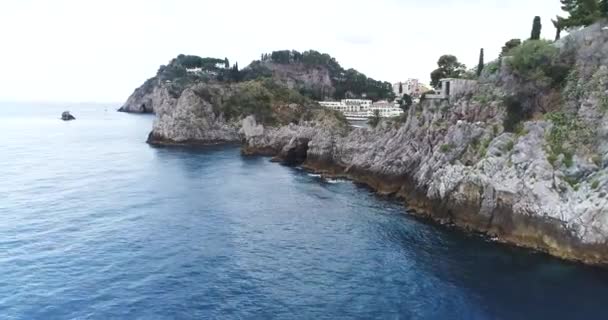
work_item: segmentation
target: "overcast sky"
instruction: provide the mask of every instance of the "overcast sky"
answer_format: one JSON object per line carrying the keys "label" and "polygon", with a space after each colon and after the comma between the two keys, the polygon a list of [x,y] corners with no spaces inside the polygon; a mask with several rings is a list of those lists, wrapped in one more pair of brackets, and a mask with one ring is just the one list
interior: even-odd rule
{"label": "overcast sky", "polygon": [[376,79],[394,82],[413,77],[427,82],[439,56],[447,53],[454,54],[469,67],[476,66],[480,47],[486,49],[486,61],[496,58],[501,47],[508,39],[529,37],[534,15],[541,15],[543,23],[543,37],[553,39],[555,30],[549,20],[560,12],[559,0],[337,0],[256,0],[47,0],[1,0],[0,5],[0,100],[87,102],[124,102],[133,89],[155,74],[158,67],[180,53],[223,58],[227,57],[242,68],[262,53],[280,49],[315,50],[331,54],[346,68],[354,68]]}

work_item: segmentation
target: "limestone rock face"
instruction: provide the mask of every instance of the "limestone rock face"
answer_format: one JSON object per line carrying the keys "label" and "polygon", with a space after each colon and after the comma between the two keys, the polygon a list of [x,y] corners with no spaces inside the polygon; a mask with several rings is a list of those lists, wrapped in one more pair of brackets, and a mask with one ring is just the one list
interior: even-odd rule
{"label": "limestone rock face", "polygon": [[197,93],[197,87],[185,89],[178,99],[170,103],[166,101],[157,105],[156,111],[156,118],[154,122],[152,132],[147,142],[154,143],[185,144],[187,143],[196,144],[211,144],[235,142],[240,142],[239,127],[237,123],[232,123],[225,120],[222,114],[216,114],[210,101],[206,99]]}
{"label": "limestone rock face", "polygon": [[281,83],[289,88],[298,90],[303,89],[312,92],[322,92],[328,96],[332,96],[335,90],[328,68],[318,67],[311,68],[302,64],[288,64],[266,63],[264,65],[272,72],[273,78],[277,82]]}
{"label": "limestone rock face", "polygon": [[120,112],[139,113],[153,113],[162,108],[166,109],[171,106],[175,105],[177,98],[171,94],[167,85],[162,84],[155,77],[147,81],[140,87],[136,89],[126,102],[119,110]]}

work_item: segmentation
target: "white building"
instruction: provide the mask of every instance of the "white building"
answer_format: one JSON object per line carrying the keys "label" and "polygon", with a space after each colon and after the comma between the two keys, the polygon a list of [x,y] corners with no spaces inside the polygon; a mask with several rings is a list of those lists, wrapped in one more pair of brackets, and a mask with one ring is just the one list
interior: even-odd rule
{"label": "white building", "polygon": [[319,101],[318,103],[322,106],[328,108],[340,111],[345,111],[340,108],[343,106],[342,102],[336,101]]}
{"label": "white building", "polygon": [[414,98],[417,98],[428,89],[417,79],[409,79],[403,82],[398,82],[393,84],[393,91],[396,97],[399,98],[406,94],[407,94]]}
{"label": "white building", "polygon": [[393,117],[398,116],[404,113],[397,102],[380,101],[373,103],[367,116],[373,116],[373,115],[377,109],[381,117]]}
{"label": "white building", "polygon": [[344,111],[351,112],[359,112],[368,110],[371,106],[372,105],[372,101],[370,100],[358,99],[344,99],[340,102],[346,106],[346,110]]}
{"label": "white building", "polygon": [[356,99],[344,99],[338,102],[336,101],[320,101],[319,104],[324,107],[338,111],[342,113],[350,120],[366,120],[373,116],[377,109],[381,117],[392,117],[401,115],[403,112],[397,103],[393,103],[386,101],[379,101],[374,103],[370,100]]}

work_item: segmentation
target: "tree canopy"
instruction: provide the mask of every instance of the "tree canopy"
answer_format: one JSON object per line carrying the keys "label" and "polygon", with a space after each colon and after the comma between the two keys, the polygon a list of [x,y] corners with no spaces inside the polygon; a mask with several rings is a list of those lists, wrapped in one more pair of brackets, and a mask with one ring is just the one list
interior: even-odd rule
{"label": "tree canopy", "polygon": [[437,62],[438,68],[434,70],[431,74],[431,86],[438,88],[441,78],[460,78],[464,74],[466,70],[466,66],[458,61],[458,59],[453,55],[442,55]]}
{"label": "tree canopy", "polygon": [[558,25],[557,27],[560,31],[564,29],[573,29],[579,27],[583,27],[591,25],[599,19],[608,16],[608,0],[560,0],[562,6],[562,10],[569,13],[569,17],[565,18],[559,17],[555,20]]}

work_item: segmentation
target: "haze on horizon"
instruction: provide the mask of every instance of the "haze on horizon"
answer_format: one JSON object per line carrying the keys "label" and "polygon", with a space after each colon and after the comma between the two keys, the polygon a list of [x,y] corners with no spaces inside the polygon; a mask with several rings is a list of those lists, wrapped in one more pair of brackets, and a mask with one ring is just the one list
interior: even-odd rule
{"label": "haze on horizon", "polygon": [[209,1],[183,0],[176,1],[160,0],[87,0],[23,0],[0,3],[0,25],[2,45],[0,52],[0,101],[122,102],[163,64],[180,53],[222,58],[227,57],[242,68],[265,52],[284,49],[306,50],[311,49],[331,54],[346,68],[354,68],[378,80],[396,82],[415,77],[426,83],[441,54],[454,54],[470,68],[476,66],[480,47],[485,49],[486,62],[496,58],[502,45],[511,38],[529,38],[534,15],[542,16],[544,38],[553,39],[555,31],[550,20],[561,13],[559,0],[486,0],[482,1],[442,0],[412,1],[408,0],[332,1],[311,0],[304,2],[285,0],[250,1],[242,0]]}

